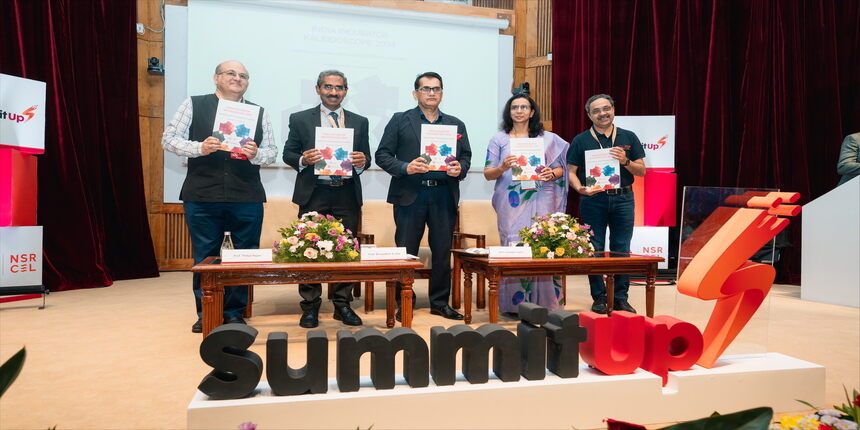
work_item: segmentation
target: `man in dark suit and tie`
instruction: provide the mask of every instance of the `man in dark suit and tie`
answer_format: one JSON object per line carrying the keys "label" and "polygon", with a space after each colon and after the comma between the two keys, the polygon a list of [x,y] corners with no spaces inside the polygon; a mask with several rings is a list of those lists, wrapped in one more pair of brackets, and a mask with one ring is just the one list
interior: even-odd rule
{"label": "man in dark suit and tie", "polygon": [[[343,221],[343,225],[353,233],[357,233],[362,201],[360,175],[371,163],[368,135],[368,119],[342,108],[342,103],[348,91],[347,79],[341,71],[327,70],[319,74],[315,89],[321,100],[321,104],[310,109],[292,114],[289,120],[289,134],[284,148],[283,161],[298,171],[292,201],[300,206],[299,215],[312,211],[325,215],[331,215]],[[312,165],[322,160],[322,154],[315,146],[315,127],[353,128],[354,132],[353,149],[349,155],[353,168],[352,176],[346,178],[339,176],[316,176]],[[303,314],[300,320],[300,327],[309,328],[318,327],[322,288],[320,284],[301,284],[298,289],[303,299],[301,303]],[[352,283],[341,283],[336,286],[334,300],[334,318],[350,326],[362,325],[362,319],[350,308]]]}
{"label": "man in dark suit and tie", "polygon": [[[450,252],[459,196],[459,182],[465,178],[470,165],[471,151],[465,125],[462,121],[439,110],[443,94],[442,76],[434,72],[426,72],[415,78],[413,96],[419,105],[413,109],[394,114],[385,129],[376,153],[377,165],[392,175],[387,201],[394,205],[395,239],[397,246],[406,247],[408,253],[416,255],[426,226],[429,230],[429,240],[432,256],[432,267],[429,291],[430,308],[432,314],[455,320],[462,320],[463,316],[448,305],[451,286]],[[457,127],[456,158],[447,163],[448,171],[430,171],[426,159],[420,156],[422,152],[421,132],[423,124],[453,125]],[[398,306],[401,297],[398,284]],[[399,309],[397,313],[398,321],[401,314]]]}

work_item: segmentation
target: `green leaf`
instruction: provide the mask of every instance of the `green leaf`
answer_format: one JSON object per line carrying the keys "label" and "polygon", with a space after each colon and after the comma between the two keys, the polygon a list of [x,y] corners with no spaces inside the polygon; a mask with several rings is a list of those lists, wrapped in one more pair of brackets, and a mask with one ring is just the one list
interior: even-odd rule
{"label": "green leaf", "polygon": [[697,420],[665,427],[661,430],[767,430],[773,417],[773,410],[769,407],[761,407],[724,415],[715,415]]}
{"label": "green leaf", "polygon": [[20,350],[4,363],[0,368],[0,397],[1,397],[18,376],[23,367],[26,356],[26,350],[23,346],[21,350]]}
{"label": "green leaf", "polygon": [[803,400],[795,399],[798,402],[812,409],[818,410],[819,408]]}

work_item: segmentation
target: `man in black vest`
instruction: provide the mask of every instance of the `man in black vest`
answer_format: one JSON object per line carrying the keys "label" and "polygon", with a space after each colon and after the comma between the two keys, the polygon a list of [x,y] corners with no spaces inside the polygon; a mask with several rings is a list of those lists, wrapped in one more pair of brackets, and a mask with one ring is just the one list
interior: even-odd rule
{"label": "man in black vest", "polygon": [[[198,263],[207,257],[218,255],[225,232],[230,231],[236,249],[258,249],[263,217],[263,203],[266,199],[259,172],[260,166],[272,163],[277,155],[277,147],[274,142],[271,124],[267,113],[260,109],[253,140],[244,144],[240,153],[221,150],[222,141],[212,136],[219,99],[252,104],[243,98],[249,83],[249,76],[245,67],[238,61],[226,61],[216,67],[213,79],[216,87],[214,94],[192,96],[183,102],[165,129],[161,144],[166,150],[188,158],[187,174],[180,195],[184,208],[189,233],[192,243],[194,264]],[[248,287],[226,287],[224,295],[224,323],[245,323],[241,316],[247,307]],[[192,332],[202,332],[200,275],[195,273],[192,281],[198,318],[192,327]]]}
{"label": "man in black vest", "polygon": [[[416,256],[426,226],[430,229],[428,238],[432,255],[432,265],[429,292],[431,314],[455,320],[462,320],[463,316],[448,305],[451,286],[450,252],[459,196],[459,182],[465,178],[470,165],[471,152],[465,124],[454,116],[442,113],[439,109],[443,93],[442,77],[436,72],[426,72],[415,78],[413,96],[419,105],[413,109],[394,114],[386,126],[375,155],[379,166],[392,175],[387,201],[394,205],[395,239],[397,246],[406,247],[408,253]],[[426,160],[422,156],[421,130],[423,124],[453,125],[457,127],[456,158],[448,162],[446,171],[430,171]],[[397,300],[399,305],[401,297],[398,284]]]}
{"label": "man in black vest", "polygon": [[[368,120],[364,117],[343,109],[342,104],[348,90],[347,80],[341,71],[327,70],[319,74],[315,89],[322,103],[310,109],[292,114],[289,120],[289,132],[283,154],[283,161],[298,171],[292,201],[299,205],[299,215],[313,211],[340,219],[350,232],[357,233],[362,202],[360,175],[370,164],[371,158],[369,151]],[[353,128],[353,148],[349,155],[353,170],[351,177],[315,175],[313,165],[323,159],[322,154],[315,146],[315,127]],[[318,327],[319,322],[318,314],[321,303],[321,284],[300,284],[299,289],[303,313],[299,323],[301,327],[308,328]],[[362,325],[362,320],[350,307],[353,283],[339,283],[336,287],[334,300],[334,319],[351,326]]]}

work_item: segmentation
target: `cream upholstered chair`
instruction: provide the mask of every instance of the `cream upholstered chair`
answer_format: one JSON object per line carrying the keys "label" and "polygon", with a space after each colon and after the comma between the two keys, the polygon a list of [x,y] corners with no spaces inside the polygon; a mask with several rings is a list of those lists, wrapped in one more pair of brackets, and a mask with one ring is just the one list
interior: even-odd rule
{"label": "cream upholstered chair", "polygon": [[[457,231],[466,233],[455,233],[455,238],[459,239],[454,248],[467,248],[463,239],[476,239],[475,247],[484,248],[491,246],[500,246],[500,241],[498,231],[496,212],[493,208],[490,200],[462,200],[460,204]],[[485,281],[483,275],[479,275],[476,280],[476,308],[481,309],[485,308]],[[452,285],[460,287],[462,279],[462,273],[453,273],[453,277],[458,277]],[[457,291],[454,303],[459,308],[460,291]]]}

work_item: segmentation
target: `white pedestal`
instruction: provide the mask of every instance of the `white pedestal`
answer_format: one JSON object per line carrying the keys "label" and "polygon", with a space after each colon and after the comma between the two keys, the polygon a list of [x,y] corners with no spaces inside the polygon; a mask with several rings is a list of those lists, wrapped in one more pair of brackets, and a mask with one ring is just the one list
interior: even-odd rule
{"label": "white pedestal", "polygon": [[847,306],[860,307],[860,238],[860,177],[857,177],[803,206],[802,223],[801,299],[806,300]]}
{"label": "white pedestal", "polygon": [[632,375],[606,376],[584,366],[578,378],[564,379],[548,374],[546,380],[505,383],[493,378],[486,384],[472,385],[461,378],[454,386],[438,387],[411,389],[401,377],[393,390],[374,390],[368,377],[362,380],[362,388],[358,392],[338,393],[334,379],[330,380],[328,394],[274,397],[267,383],[260,383],[256,397],[237,400],[210,401],[198,390],[188,408],[188,429],[235,429],[241,422],[252,421],[260,428],[297,429],[365,429],[372,425],[374,430],[393,429],[561,429],[606,427],[602,420],[610,418],[643,424],[692,420],[710,415],[714,411],[728,413],[753,407],[770,406],[777,412],[793,411],[804,408],[794,399],[802,399],[814,404],[823,404],[825,393],[825,369],[821,366],[776,353],[758,355],[725,357],[712,369],[695,368],[685,372],[671,372],[669,384],[664,388],[659,377],[640,369]]}

